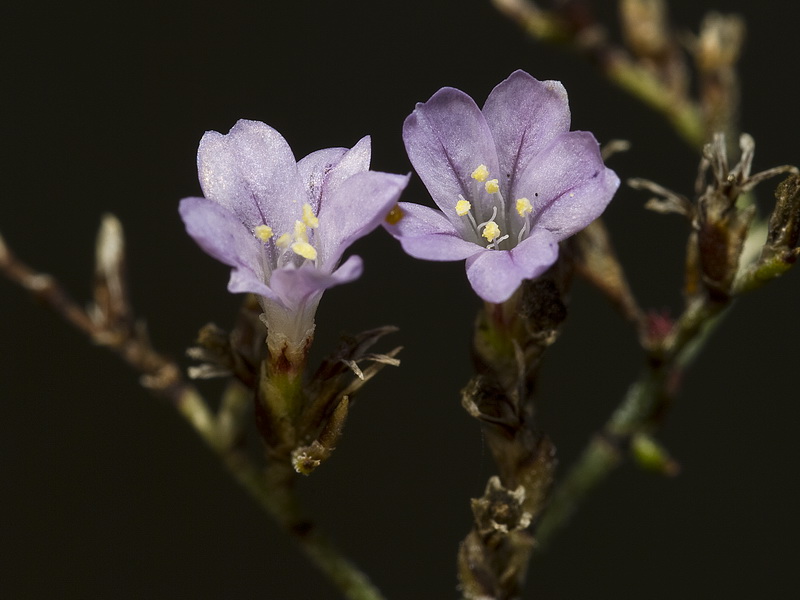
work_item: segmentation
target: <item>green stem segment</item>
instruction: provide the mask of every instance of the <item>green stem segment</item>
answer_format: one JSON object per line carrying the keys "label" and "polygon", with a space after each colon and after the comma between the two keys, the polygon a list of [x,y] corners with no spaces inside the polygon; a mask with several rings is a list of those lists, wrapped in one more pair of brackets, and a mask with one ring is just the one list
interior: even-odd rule
{"label": "green stem segment", "polygon": [[293,490],[293,483],[296,477],[288,461],[274,461],[268,464],[265,469],[260,468],[244,454],[233,447],[226,436],[222,435],[216,419],[200,395],[192,387],[184,387],[177,394],[176,406],[181,414],[195,429],[208,446],[217,453],[228,470],[235,479],[298,545],[308,558],[348,600],[382,600],[383,596],[357,567],[342,555],[336,547],[322,534],[311,520],[303,516]]}
{"label": "green stem segment", "polygon": [[557,532],[566,525],[585,497],[622,463],[635,436],[648,434],[658,427],[660,414],[674,392],[672,388],[675,377],[694,360],[716,326],[727,313],[725,306],[703,302],[697,307],[688,309],[683,318],[676,324],[674,333],[667,341],[669,348],[662,361],[654,361],[631,387],[600,433],[594,436],[565,477],[556,487],[536,529],[537,553],[545,549]]}
{"label": "green stem segment", "polygon": [[[54,278],[34,270],[14,256],[0,235],[0,273],[30,292],[35,297],[91,339],[99,342],[118,355],[135,370],[141,373],[146,386],[155,393],[168,397],[179,412],[218,456],[231,474],[259,504],[298,544],[307,556],[348,600],[382,600],[382,596],[361,571],[341,554],[318,530],[310,520],[302,516],[292,487],[296,477],[288,460],[270,462],[264,467],[259,466],[237,447],[241,432],[241,416],[249,413],[252,401],[247,390],[235,383],[226,392],[218,415],[214,414],[198,391],[184,380],[178,365],[153,349],[141,331],[126,326],[101,309],[108,304],[96,302],[97,311],[105,318],[90,317],[84,306],[71,299]],[[291,369],[287,367],[281,392],[294,399],[297,383]],[[122,309],[119,314],[132,315],[126,296],[118,299]]]}
{"label": "green stem segment", "polygon": [[598,35],[599,28],[596,24],[588,25],[580,21],[572,21],[567,14],[554,10],[542,9],[529,0],[492,0],[493,4],[504,14],[517,23],[533,38],[543,42],[570,46],[593,61],[610,81],[664,116],[682,139],[695,149],[701,149],[707,137],[706,125],[700,104],[688,97],[682,89],[676,89],[670,81],[664,79],[646,63],[638,61],[621,47],[611,44],[605,35]]}

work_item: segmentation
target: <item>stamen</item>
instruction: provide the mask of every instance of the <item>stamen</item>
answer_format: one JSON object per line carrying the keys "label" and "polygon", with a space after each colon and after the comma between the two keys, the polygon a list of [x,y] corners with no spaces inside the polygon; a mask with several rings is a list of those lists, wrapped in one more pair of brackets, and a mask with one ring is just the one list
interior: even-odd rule
{"label": "stamen", "polygon": [[479,229],[483,227],[488,225],[491,222],[493,222],[497,215],[497,208],[496,205],[493,209],[492,215],[489,220],[477,225],[477,229]]}
{"label": "stamen", "polygon": [[488,245],[487,244],[487,249],[490,249],[497,248],[501,242],[509,238],[509,234],[506,234]]}
{"label": "stamen", "polygon": [[307,228],[305,223],[301,221],[295,221],[294,230],[294,239],[303,242],[308,243]]}
{"label": "stamen", "polygon": [[267,225],[260,225],[255,227],[253,231],[254,235],[263,242],[267,241],[273,237],[273,232],[272,228]]}
{"label": "stamen", "polygon": [[305,225],[310,228],[314,229],[319,226],[319,219],[314,215],[313,210],[310,204],[307,203],[303,205],[302,214],[302,220]]}
{"label": "stamen", "polygon": [[276,247],[282,251],[277,260],[279,267],[291,262],[293,256],[288,252],[289,248],[296,255],[308,260],[315,261],[318,254],[316,249],[309,243],[308,228],[314,229],[319,226],[319,219],[313,214],[313,210],[310,204],[304,204],[302,210],[302,220],[295,220],[293,228],[293,232],[287,232],[283,234],[275,240]]}
{"label": "stamen", "polygon": [[526,198],[521,198],[516,200],[516,209],[518,213],[522,218],[532,213],[533,208],[531,202]]}
{"label": "stamen", "polygon": [[518,235],[518,237],[517,244],[522,243],[521,242],[523,238],[527,232],[528,228],[528,222],[526,219],[526,221],[523,225],[523,226]]}
{"label": "stamen", "polygon": [[385,220],[388,224],[392,225],[396,225],[404,217],[404,213],[399,204],[395,204],[386,216]]}
{"label": "stamen", "polygon": [[471,207],[471,203],[463,198],[463,196],[459,195],[459,200],[455,206],[456,214],[459,216],[463,216],[469,213]]}
{"label": "stamen", "polygon": [[458,196],[459,199],[455,205],[455,209],[458,216],[467,216],[474,230],[477,234],[479,231],[479,227],[474,218],[471,212],[471,203],[464,198],[460,193]]}
{"label": "stamen", "polygon": [[500,191],[499,184],[498,179],[493,179],[485,182],[485,186],[486,192],[490,194],[494,194]]}
{"label": "stamen", "polygon": [[499,237],[501,232],[497,223],[493,221],[487,222],[483,231],[482,236],[490,242],[492,242]]}
{"label": "stamen", "polygon": [[486,180],[489,174],[488,167],[487,169],[486,165],[481,164],[472,172],[471,177],[476,180],[482,182]]}
{"label": "stamen", "polygon": [[317,256],[317,252],[315,248],[310,244],[306,241],[295,241],[291,246],[292,251],[296,254],[306,259],[311,260],[316,260]]}

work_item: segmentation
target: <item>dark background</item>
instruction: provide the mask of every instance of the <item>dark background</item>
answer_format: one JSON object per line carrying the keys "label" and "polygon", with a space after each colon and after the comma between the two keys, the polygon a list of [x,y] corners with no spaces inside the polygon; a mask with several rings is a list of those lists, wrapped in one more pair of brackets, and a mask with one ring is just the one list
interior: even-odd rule
{"label": "dark background", "polygon": [[[600,140],[628,138],[634,149],[610,163],[623,178],[642,175],[689,194],[697,161],[658,117],[609,85],[576,55],[533,43],[482,0],[410,0],[404,3],[235,1],[225,2],[7,3],[2,10],[3,117],[2,121],[0,229],[13,249],[32,265],[56,275],[80,300],[88,299],[94,235],[102,213],[115,212],[127,229],[132,297],[158,348],[179,358],[202,323],[230,325],[240,299],[225,292],[228,269],[203,254],[184,232],[176,211],[179,198],[199,193],[194,161],[197,143],[205,130],[227,131],[238,118],[262,119],[284,134],[299,157],[324,146],[350,146],[367,133],[373,136],[373,168],[395,172],[410,171],[399,134],[404,116],[444,84],[462,88],[481,103],[493,86],[519,67],[542,79],[561,79],[570,94],[574,128],[592,130]],[[177,413],[139,388],[134,373],[0,279],[0,495],[0,596],[7,598],[336,598],[336,594],[231,479]],[[626,597],[784,597],[795,585],[798,533],[797,352],[800,275],[793,274],[740,301],[690,373],[661,437],[684,467],[673,481],[624,467],[602,486],[547,555],[532,565],[526,597],[548,599]],[[354,247],[367,264],[361,281],[327,292],[318,314],[317,354],[331,349],[339,333],[394,323],[402,328],[388,343],[404,344],[402,368],[387,370],[367,387],[332,460],[301,485],[303,497],[338,541],[391,598],[454,598],[456,547],[471,525],[467,498],[479,496],[494,467],[477,425],[460,409],[459,391],[471,374],[467,347],[477,303],[460,264],[413,261],[381,230]],[[594,290],[578,283],[562,338],[547,358],[541,381],[541,417],[567,465],[618,402],[642,364],[632,333]],[[746,15],[750,32],[741,68],[743,83],[742,127],[757,139],[756,170],[798,161],[796,15],[765,9],[770,3],[716,1],[714,8]],[[605,214],[641,303],[656,310],[678,311],[685,226],[679,219],[643,211],[644,196],[623,188]],[[673,3],[673,22],[696,32],[704,9],[689,1]],[[417,180],[403,197],[410,201],[429,201]],[[760,202],[768,209],[775,181],[760,188]],[[597,2],[610,19],[616,3]]]}

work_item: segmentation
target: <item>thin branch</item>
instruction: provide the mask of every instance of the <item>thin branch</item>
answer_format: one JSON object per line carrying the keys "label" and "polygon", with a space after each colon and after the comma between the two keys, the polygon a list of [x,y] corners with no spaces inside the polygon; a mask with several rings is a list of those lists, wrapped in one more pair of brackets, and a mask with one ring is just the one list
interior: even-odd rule
{"label": "thin branch", "polygon": [[238,448],[235,421],[243,406],[242,387],[227,390],[219,415],[215,415],[199,391],[185,380],[178,364],[153,349],[142,326],[131,325],[133,312],[128,301],[120,270],[124,262],[122,232],[118,221],[104,220],[97,246],[98,262],[96,274],[95,302],[88,311],[72,299],[52,276],[36,271],[17,258],[0,235],[0,272],[95,342],[108,348],[141,374],[142,384],[153,392],[167,397],[198,434],[217,455],[234,478],[300,547],[306,555],[343,595],[350,600],[381,600],[383,596],[357,567],[343,556],[318,530],[311,520],[302,515],[293,492],[293,483],[296,477],[288,463],[273,462],[261,467],[247,454]]}
{"label": "thin branch", "polygon": [[0,270],[9,279],[28,291],[39,301],[43,303],[75,327],[93,339],[96,337],[97,331],[95,325],[82,308],[71,299],[54,279],[49,275],[37,272],[16,258],[0,234]]}
{"label": "thin branch", "polygon": [[667,30],[661,32],[669,42],[669,47],[662,50],[659,56],[634,56],[624,48],[609,41],[604,28],[591,21],[571,17],[568,12],[541,9],[531,0],[491,0],[497,9],[519,25],[532,37],[543,42],[570,46],[593,62],[609,80],[667,118],[679,135],[694,148],[701,149],[707,135],[701,106],[686,95],[685,67],[676,50],[677,44]]}
{"label": "thin branch", "polygon": [[630,388],[620,404],[600,432],[592,438],[577,461],[557,485],[536,529],[537,553],[545,549],[557,532],[566,525],[581,503],[612,472],[623,463],[632,440],[639,434],[648,434],[658,428],[664,408],[674,393],[674,382],[677,376],[694,361],[716,327],[728,312],[724,305],[704,304],[693,309],[689,308],[676,326],[669,344],[671,348],[664,362],[650,365]]}

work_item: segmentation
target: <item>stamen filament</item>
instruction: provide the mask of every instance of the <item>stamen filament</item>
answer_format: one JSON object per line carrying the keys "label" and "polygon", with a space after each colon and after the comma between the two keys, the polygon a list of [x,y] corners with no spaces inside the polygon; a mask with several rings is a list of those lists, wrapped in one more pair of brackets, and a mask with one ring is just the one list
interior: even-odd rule
{"label": "stamen filament", "polygon": [[489,220],[486,221],[478,225],[477,226],[478,229],[485,227],[487,224],[494,221],[497,215],[498,210],[496,206],[494,206],[492,215]]}
{"label": "stamen filament", "polygon": [[509,238],[509,234],[505,234],[507,235],[502,236],[486,246],[487,249],[492,249],[498,247],[501,242]]}
{"label": "stamen filament", "polygon": [[471,212],[470,211],[467,215],[472,225],[475,232],[479,234],[479,228],[475,219]]}
{"label": "stamen filament", "polygon": [[455,207],[456,214],[459,216],[467,216],[476,234],[480,234],[478,226],[471,212],[471,203],[464,198],[460,193],[458,196],[459,199]]}
{"label": "stamen filament", "polygon": [[522,241],[522,240],[528,229],[528,222],[527,219],[523,226],[518,235],[517,245],[518,244]]}

